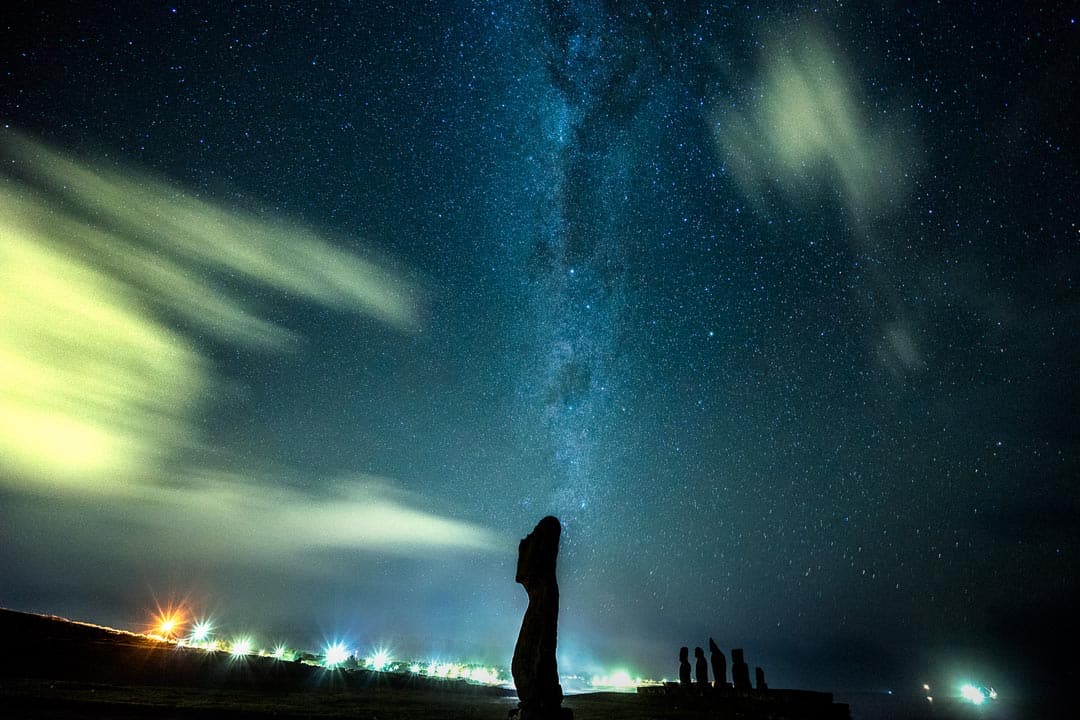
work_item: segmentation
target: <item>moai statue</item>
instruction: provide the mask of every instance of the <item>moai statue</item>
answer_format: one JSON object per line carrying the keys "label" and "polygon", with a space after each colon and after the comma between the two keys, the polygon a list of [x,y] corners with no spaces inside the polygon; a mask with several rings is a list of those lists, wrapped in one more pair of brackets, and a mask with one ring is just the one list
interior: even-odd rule
{"label": "moai statue", "polygon": [[555,517],[547,516],[540,521],[532,533],[520,541],[516,581],[524,586],[529,599],[512,660],[512,674],[520,702],[517,716],[518,720],[572,720],[573,712],[560,706],[563,696],[558,674],[556,656],[559,595],[556,573],[556,561],[562,525]]}
{"label": "moai statue", "polygon": [[736,648],[731,650],[732,666],[731,671],[735,691],[744,692],[752,690],[749,672],[749,667],[744,659],[744,651],[740,648]]}
{"label": "moai statue", "polygon": [[689,661],[689,648],[684,646],[680,648],[679,657],[679,670],[680,684],[685,689],[691,685],[691,667]]}
{"label": "moai statue", "polygon": [[720,691],[728,689],[730,686],[727,681],[727,669],[725,656],[712,638],[709,638],[709,646],[714,682],[714,689]]}
{"label": "moai statue", "polygon": [[755,669],[755,673],[756,689],[759,691],[766,691],[768,687],[766,683],[765,674],[763,669],[758,665]]}
{"label": "moai statue", "polygon": [[705,657],[704,650],[700,647],[695,647],[695,656],[696,660],[695,665],[696,677],[696,681],[698,685],[698,691],[702,693],[707,692],[709,687],[708,670],[708,664]]}

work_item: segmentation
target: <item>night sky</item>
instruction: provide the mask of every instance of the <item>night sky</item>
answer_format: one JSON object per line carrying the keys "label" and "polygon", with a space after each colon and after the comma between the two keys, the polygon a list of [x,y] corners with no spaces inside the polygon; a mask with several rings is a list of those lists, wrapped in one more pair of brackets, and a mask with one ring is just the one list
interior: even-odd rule
{"label": "night sky", "polygon": [[549,512],[562,519],[560,669],[586,674],[620,665],[646,677],[676,676],[679,645],[741,647],[776,687],[883,690],[970,675],[1013,695],[1032,692],[1078,663],[1064,641],[1075,637],[1080,535],[1080,232],[1076,116],[1080,56],[1075,11],[1034,4],[476,2],[5,4],[0,27],[0,606],[134,628],[160,603],[182,602],[226,628],[310,648],[340,637],[362,652],[385,645],[398,657],[470,657],[507,667],[527,598],[513,580],[518,540]]}

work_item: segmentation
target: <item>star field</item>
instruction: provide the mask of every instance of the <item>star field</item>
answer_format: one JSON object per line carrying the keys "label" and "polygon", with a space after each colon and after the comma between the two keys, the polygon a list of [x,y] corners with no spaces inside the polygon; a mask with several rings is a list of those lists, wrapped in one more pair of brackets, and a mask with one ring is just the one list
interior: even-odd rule
{"label": "star field", "polygon": [[[491,2],[464,3],[148,4],[102,11],[21,3],[0,22],[3,207],[15,218],[0,231],[55,265],[103,279],[85,287],[168,341],[152,376],[94,375],[172,388],[153,411],[171,424],[147,451],[92,475],[57,476],[54,448],[0,462],[0,605],[123,624],[141,613],[149,594],[192,594],[296,637],[336,632],[410,652],[470,652],[496,663],[509,658],[524,602],[513,576],[517,540],[549,512],[562,518],[560,665],[587,674],[621,661],[652,677],[673,676],[679,645],[743,646],[776,686],[883,690],[953,667],[977,667],[996,687],[1031,693],[1045,671],[1077,668],[1056,639],[1075,631],[1078,535],[1078,183],[1072,107],[1078,69],[1075,19],[1060,6],[963,8],[951,5]],[[41,373],[60,372],[76,349],[108,364],[128,361],[58,333],[55,366],[35,355]],[[66,309],[42,310],[41,324],[0,337],[11,357],[38,342]],[[216,502],[239,513],[235,534],[214,535],[230,521],[208,510]],[[161,428],[138,402],[128,409],[132,428]],[[5,414],[28,402],[7,383],[0,396]],[[170,505],[192,513],[193,532],[168,523]],[[5,455],[26,444],[4,418]],[[291,543],[271,538],[270,525],[288,526]],[[77,228],[102,233],[96,247]],[[85,417],[78,396],[65,411]]]}

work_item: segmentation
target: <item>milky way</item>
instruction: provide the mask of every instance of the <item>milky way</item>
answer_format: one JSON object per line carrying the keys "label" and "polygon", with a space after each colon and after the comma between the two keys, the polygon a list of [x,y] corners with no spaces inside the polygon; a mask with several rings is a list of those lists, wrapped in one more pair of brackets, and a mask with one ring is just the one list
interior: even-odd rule
{"label": "milky way", "polygon": [[522,390],[529,404],[539,406],[540,422],[550,435],[557,472],[554,507],[572,523],[590,504],[600,483],[597,454],[606,440],[605,428],[620,391],[621,358],[616,334],[625,300],[627,238],[622,216],[628,185],[618,140],[612,142],[603,114],[609,110],[601,97],[612,80],[611,50],[600,46],[606,43],[602,15],[566,8],[547,16],[543,76],[549,85],[541,89],[539,114],[545,121],[531,161],[537,165],[535,226],[525,230],[527,298],[532,317],[526,320],[527,331],[534,334],[536,362],[527,365]]}

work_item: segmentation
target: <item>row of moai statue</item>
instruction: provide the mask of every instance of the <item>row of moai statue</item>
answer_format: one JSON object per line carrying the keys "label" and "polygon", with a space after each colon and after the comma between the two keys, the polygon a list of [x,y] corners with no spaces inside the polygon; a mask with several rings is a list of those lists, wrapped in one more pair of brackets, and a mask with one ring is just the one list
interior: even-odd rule
{"label": "row of moai statue", "polygon": [[[713,687],[717,691],[735,690],[741,692],[746,692],[752,690],[748,665],[745,661],[743,648],[731,649],[731,683],[727,682],[727,663],[723,653],[711,637],[709,645],[713,675],[715,682]],[[688,690],[696,685],[697,689],[702,693],[709,687],[709,664],[701,647],[695,647],[696,683],[692,682],[688,647],[681,647],[680,652],[680,685]],[[755,667],[756,690],[763,691],[768,689],[765,679],[765,673],[761,667]]]}

